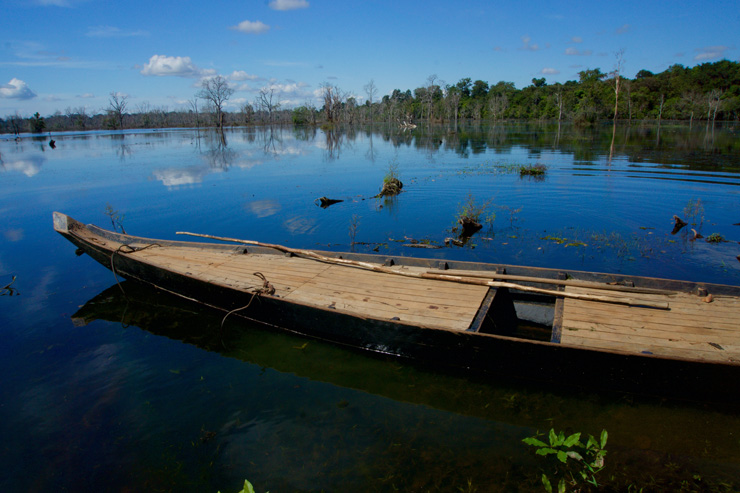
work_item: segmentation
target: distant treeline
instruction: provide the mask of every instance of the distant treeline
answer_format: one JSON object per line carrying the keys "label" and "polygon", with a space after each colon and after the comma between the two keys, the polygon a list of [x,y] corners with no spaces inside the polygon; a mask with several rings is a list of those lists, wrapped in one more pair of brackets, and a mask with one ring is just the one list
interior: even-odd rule
{"label": "distant treeline", "polygon": [[[618,70],[605,74],[599,68],[579,71],[579,80],[550,84],[543,78],[534,78],[531,85],[518,90],[512,82],[501,81],[492,85],[485,81],[464,78],[454,84],[446,84],[432,74],[424,85],[413,90],[396,90],[376,100],[377,90],[372,81],[364,88],[367,98],[355,97],[328,83],[322,86],[323,106],[318,108],[312,103],[289,109],[281,108],[272,89],[262,91],[254,102],[243,104],[237,111],[225,111],[222,116],[224,126],[240,126],[258,124],[360,124],[376,122],[416,124],[420,122],[455,123],[462,121],[543,120],[566,120],[581,124],[616,118],[620,120],[740,120],[740,63],[724,60],[688,68],[677,63],[658,75],[643,69],[632,79],[622,77]],[[144,103],[132,111],[118,93],[111,93],[110,107],[97,114],[89,114],[85,108],[70,108],[45,117],[37,113],[28,119],[16,114],[0,118],[0,133],[8,133],[129,128],[155,128],[215,126],[218,122],[213,106],[206,101],[199,110],[196,98],[191,102],[189,110],[169,111],[166,107],[156,108]]]}

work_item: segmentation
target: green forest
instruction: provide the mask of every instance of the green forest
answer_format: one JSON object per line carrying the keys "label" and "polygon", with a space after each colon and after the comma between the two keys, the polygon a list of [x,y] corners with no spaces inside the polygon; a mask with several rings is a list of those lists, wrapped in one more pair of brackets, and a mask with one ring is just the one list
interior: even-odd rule
{"label": "green forest", "polygon": [[660,73],[641,70],[631,79],[623,76],[618,68],[606,74],[598,68],[580,71],[578,80],[551,84],[544,78],[533,78],[531,84],[518,90],[512,82],[501,81],[494,83],[465,77],[453,84],[447,84],[431,74],[422,85],[414,89],[397,89],[379,98],[373,80],[363,87],[362,97],[327,83],[321,86],[321,106],[308,102],[302,106],[287,108],[280,106],[280,95],[269,88],[261,90],[255,100],[236,107],[229,106],[228,99],[233,93],[223,78],[217,94],[201,91],[196,94],[187,110],[171,110],[142,103],[133,109],[125,96],[112,91],[109,106],[94,114],[84,108],[67,108],[52,115],[23,117],[17,113],[0,118],[0,132],[9,133],[107,129],[219,126],[239,126],[259,124],[364,124],[375,122],[413,126],[421,122],[451,124],[469,121],[570,121],[584,126],[605,120],[633,121],[637,120],[736,121],[740,120],[740,63],[726,60],[689,67],[677,64]]}

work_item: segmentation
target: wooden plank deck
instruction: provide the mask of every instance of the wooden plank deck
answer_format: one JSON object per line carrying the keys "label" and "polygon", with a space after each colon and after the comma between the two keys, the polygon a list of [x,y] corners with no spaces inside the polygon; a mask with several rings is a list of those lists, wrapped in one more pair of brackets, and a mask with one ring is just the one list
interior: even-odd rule
{"label": "wooden plank deck", "polygon": [[486,286],[477,286],[393,275],[297,257],[277,255],[243,254],[167,246],[149,248],[129,254],[181,274],[196,276],[208,282],[216,283],[249,292],[262,287],[262,280],[253,274],[260,271],[276,289],[276,295],[288,300],[324,308],[332,308],[362,317],[385,319],[397,318],[401,321],[429,327],[465,331],[473,320],[488,290]]}
{"label": "wooden plank deck", "polygon": [[[714,295],[712,303],[705,303],[701,297],[692,294],[680,293],[671,296],[627,293],[610,293],[609,297],[633,299],[639,301],[668,301],[670,310],[660,310],[642,307],[568,299],[564,300],[561,344],[580,347],[586,347],[619,352],[652,354],[670,358],[684,358],[740,365],[740,299],[733,297]],[[594,294],[594,289],[567,287],[566,292]]]}

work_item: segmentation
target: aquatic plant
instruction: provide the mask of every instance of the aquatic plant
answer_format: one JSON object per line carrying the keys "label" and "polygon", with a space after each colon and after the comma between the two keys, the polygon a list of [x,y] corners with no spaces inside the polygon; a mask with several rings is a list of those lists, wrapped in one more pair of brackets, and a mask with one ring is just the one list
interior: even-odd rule
{"label": "aquatic plant", "polygon": [[15,281],[16,280],[16,276],[14,275],[9,283],[0,289],[0,296],[4,296],[6,295],[11,296],[20,294],[17,290],[11,286]]}
{"label": "aquatic plant", "polygon": [[403,187],[403,183],[399,180],[398,164],[394,161],[390,163],[387,172],[383,179],[383,184],[380,193],[375,197],[381,197],[394,196],[400,193]]}
{"label": "aquatic plant", "polygon": [[[540,439],[540,434],[523,439],[524,444],[537,447],[536,454],[546,457],[554,457],[559,461],[555,463],[555,475],[561,475],[557,487],[557,492],[565,492],[570,484],[571,491],[576,491],[587,484],[599,487],[595,475],[604,468],[604,460],[608,435],[606,429],[602,430],[599,441],[590,434],[585,444],[580,440],[582,435],[580,432],[565,436],[564,432],[556,433],[554,429],[550,429],[546,442]],[[553,486],[549,477],[544,472],[541,479],[545,490],[549,493],[553,492]]]}
{"label": "aquatic plant", "polygon": [[490,225],[494,222],[496,216],[495,212],[489,211],[490,200],[483,203],[478,203],[472,194],[468,194],[467,201],[459,205],[456,219],[458,224],[462,225],[462,231],[461,236],[468,237],[482,228],[481,221]]}
{"label": "aquatic plant", "polygon": [[519,207],[515,209],[508,206],[498,206],[498,208],[509,213],[509,217],[510,225],[512,226],[515,221],[519,220],[519,213],[522,211],[523,207]]}
{"label": "aquatic plant", "polygon": [[353,214],[350,223],[349,230],[349,234],[351,241],[351,245],[355,245],[355,239],[358,227],[360,222],[360,218],[357,214]]}
{"label": "aquatic plant", "polygon": [[526,176],[543,177],[546,172],[546,167],[540,163],[535,165],[529,165],[521,166],[519,169],[520,176]]}
{"label": "aquatic plant", "polygon": [[710,243],[720,243],[725,241],[724,237],[721,234],[717,233],[713,233],[707,237],[706,241]]}
{"label": "aquatic plant", "polygon": [[[249,481],[245,479],[243,489],[236,493],[255,493],[254,487],[253,486]],[[221,491],[217,492],[220,493],[220,492]]]}
{"label": "aquatic plant", "polygon": [[106,215],[110,218],[114,231],[116,231],[120,228],[121,233],[126,234],[125,230],[122,223],[125,215],[119,213],[119,211],[114,209],[113,208],[110,203],[107,203],[104,212],[105,216]]}
{"label": "aquatic plant", "polygon": [[703,224],[704,218],[704,207],[702,202],[700,198],[691,198],[687,203],[683,210],[684,217],[686,217],[688,222],[692,224],[692,225]]}

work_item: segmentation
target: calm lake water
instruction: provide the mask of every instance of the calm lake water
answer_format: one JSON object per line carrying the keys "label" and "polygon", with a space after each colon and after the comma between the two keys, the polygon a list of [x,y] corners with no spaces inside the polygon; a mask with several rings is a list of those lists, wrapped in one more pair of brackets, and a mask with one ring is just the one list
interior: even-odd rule
{"label": "calm lake water", "polygon": [[[597,477],[611,490],[740,491],[740,410],[692,400],[673,402],[647,396],[599,394],[599,368],[584,390],[455,373],[362,354],[230,321],[220,333],[221,315],[124,281],[122,295],[111,272],[83,255],[51,229],[54,209],[82,221],[112,226],[105,209],[117,211],[128,234],[174,239],[178,230],[280,243],[293,247],[359,251],[613,272],[740,285],[740,126],[640,126],[578,130],[568,126],[525,124],[402,131],[380,127],[329,132],[311,128],[252,128],[229,131],[225,148],[205,132],[182,130],[71,133],[54,135],[56,149],[48,147],[49,136],[0,137],[0,288],[16,279],[0,298],[0,420],[2,431],[0,490],[10,491],[238,491],[247,477],[259,491],[542,491],[540,477],[547,463],[520,440],[551,428],[595,434],[609,430],[607,468]],[[439,246],[453,236],[458,211],[472,199],[491,221],[464,246],[421,250],[403,246],[415,240]],[[392,199],[374,199],[389,168],[397,171],[405,192]],[[544,177],[520,177],[519,166],[544,165]],[[727,242],[691,241],[691,227],[705,236],[720,234]],[[673,236],[673,214],[689,219],[691,225]],[[321,196],[344,200],[325,209],[316,204]]]}

